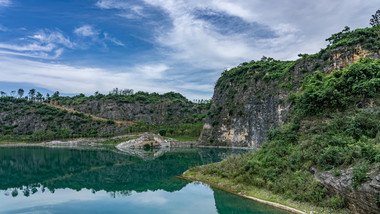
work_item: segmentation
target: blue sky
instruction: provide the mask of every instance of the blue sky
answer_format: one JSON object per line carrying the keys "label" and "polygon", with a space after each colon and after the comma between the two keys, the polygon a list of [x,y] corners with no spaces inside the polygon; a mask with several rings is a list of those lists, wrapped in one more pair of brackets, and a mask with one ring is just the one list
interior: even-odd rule
{"label": "blue sky", "polygon": [[367,27],[371,16],[377,10],[378,0],[309,0],[144,0],[0,0],[0,90],[8,92],[22,88],[26,89],[35,88],[44,93],[58,91],[64,94],[73,94],[84,93],[90,95],[96,91],[107,93],[114,88],[129,88],[139,91],[164,93],[170,91],[180,92],[190,99],[208,99],[212,96],[214,84],[224,70],[235,66],[243,62],[260,59],[264,55],[283,60],[296,59],[299,53],[314,53],[327,45],[324,39],[348,26],[352,29]]}

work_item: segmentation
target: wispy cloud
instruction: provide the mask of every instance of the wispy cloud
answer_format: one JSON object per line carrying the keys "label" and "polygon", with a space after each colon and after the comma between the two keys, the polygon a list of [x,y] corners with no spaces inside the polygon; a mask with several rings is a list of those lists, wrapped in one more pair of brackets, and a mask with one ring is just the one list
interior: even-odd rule
{"label": "wispy cloud", "polygon": [[[122,11],[117,14],[117,15],[128,19],[133,19],[141,17],[144,17],[145,15],[143,12],[144,7],[140,5],[135,3],[133,5],[131,2],[127,2],[122,0],[99,0],[95,5],[100,8],[103,9],[118,9]],[[143,2],[139,2],[140,4]]]}
{"label": "wispy cloud", "polygon": [[[94,27],[90,25],[84,25],[80,27],[74,29],[74,33],[78,36],[85,38],[89,38],[93,41],[91,42],[99,43],[106,47],[106,42],[110,42],[119,46],[124,46],[124,43],[110,35],[106,32],[101,33],[101,30],[97,29]],[[88,46],[87,42],[86,45]]]}
{"label": "wispy cloud", "polygon": [[[300,0],[292,1],[288,0],[281,2],[270,0],[265,2],[259,1],[233,0],[212,0],[208,1],[188,0],[143,0],[139,3],[140,7],[147,5],[159,8],[169,16],[172,22],[172,28],[163,30],[157,29],[155,36],[157,45],[163,48],[162,54],[170,57],[174,61],[179,61],[207,69],[215,69],[232,66],[251,59],[258,59],[265,55],[281,59],[295,59],[300,52],[314,53],[325,45],[324,39],[332,33],[339,31],[346,25],[358,22],[357,17],[351,14],[358,14],[361,20],[369,18],[358,13],[369,10],[376,0],[371,0],[364,2],[355,1],[348,4],[342,0],[332,2],[327,0],[304,2]],[[101,0],[97,2],[97,6],[104,9],[118,9],[122,11],[131,8],[131,3],[115,0]],[[321,5],[329,5],[328,9]],[[145,10],[140,8],[139,12]]]}
{"label": "wispy cloud", "polygon": [[100,33],[91,26],[89,25],[84,25],[80,27],[79,27],[74,30],[74,33],[80,36],[87,37],[97,37],[99,34]]}
{"label": "wispy cloud", "polygon": [[7,7],[11,5],[12,4],[11,0],[0,0],[0,7]]}
{"label": "wispy cloud", "polygon": [[7,30],[8,32],[8,29],[2,25],[0,23],[0,31],[6,32]]}
{"label": "wispy cloud", "polygon": [[64,36],[59,30],[55,31],[47,30],[41,30],[25,38],[21,38],[15,41],[6,43],[0,43],[0,53],[10,55],[24,56],[29,57],[47,59],[54,59],[60,56],[65,48],[73,48],[75,45],[70,39]]}
{"label": "wispy cloud", "polygon": [[[170,83],[164,84],[160,84],[166,75],[166,71],[170,68],[166,65],[161,63],[155,64],[142,64],[124,68],[122,71],[114,71],[106,69],[90,67],[77,67],[61,64],[45,63],[11,57],[0,56],[0,62],[1,80],[7,82],[23,82],[33,84],[54,91],[58,90],[63,93],[76,93],[81,92],[91,94],[96,91],[107,93],[116,87],[121,88],[131,88],[137,91],[144,91],[164,93],[170,91],[181,91],[179,87]],[[188,94],[188,96],[193,97],[193,94]]]}
{"label": "wispy cloud", "polygon": [[103,33],[104,39],[105,41],[109,41],[119,46],[125,46],[125,44],[117,39],[111,36],[107,33]]}

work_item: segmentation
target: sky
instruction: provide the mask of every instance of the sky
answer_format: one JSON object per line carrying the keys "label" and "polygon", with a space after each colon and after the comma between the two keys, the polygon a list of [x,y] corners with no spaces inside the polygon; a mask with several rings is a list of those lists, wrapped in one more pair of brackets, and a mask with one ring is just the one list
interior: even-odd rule
{"label": "sky", "polygon": [[106,94],[114,88],[163,93],[173,91],[181,93],[189,99],[211,99],[215,83],[223,71],[236,66],[243,62],[258,60],[263,56],[270,57],[281,60],[296,60],[299,53],[315,53],[327,45],[325,39],[334,33],[340,32],[346,25],[352,29],[368,27],[370,18],[380,7],[380,0],[189,0],[0,0],[0,90],[8,92],[22,88],[26,91],[33,88],[45,93],[58,91],[62,94],[72,95],[82,93],[90,95],[97,91]]}

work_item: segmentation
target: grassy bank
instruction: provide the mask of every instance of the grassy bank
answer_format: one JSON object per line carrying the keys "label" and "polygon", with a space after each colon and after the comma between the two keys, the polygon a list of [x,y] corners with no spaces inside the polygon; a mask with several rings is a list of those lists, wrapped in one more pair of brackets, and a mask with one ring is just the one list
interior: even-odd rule
{"label": "grassy bank", "polygon": [[[338,210],[326,207],[320,207],[310,203],[303,203],[292,200],[282,195],[276,194],[266,189],[257,187],[252,185],[248,185],[235,182],[229,179],[223,178],[219,176],[214,176],[206,175],[198,168],[194,168],[184,173],[184,174],[181,178],[193,181],[198,181],[223,190],[248,198],[253,197],[260,200],[255,200],[264,203],[261,200],[272,203],[266,203],[266,204],[280,208],[277,204],[285,206],[297,210],[308,213],[319,214],[346,214],[351,213],[347,210],[343,209]],[[301,212],[296,212],[289,209],[284,209],[295,213],[299,213]]]}

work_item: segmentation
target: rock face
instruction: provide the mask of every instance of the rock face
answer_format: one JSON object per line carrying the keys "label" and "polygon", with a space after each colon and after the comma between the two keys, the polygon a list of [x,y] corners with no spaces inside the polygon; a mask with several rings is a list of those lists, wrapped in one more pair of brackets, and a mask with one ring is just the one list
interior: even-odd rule
{"label": "rock face", "polygon": [[367,174],[369,181],[365,183],[356,189],[352,188],[352,183],[353,169],[342,171],[340,176],[334,176],[332,172],[315,173],[315,178],[325,185],[329,190],[334,192],[342,196],[347,200],[350,210],[354,212],[359,214],[363,213],[372,214],[376,214],[380,213],[380,169],[376,169]]}
{"label": "rock face", "polygon": [[195,105],[188,103],[142,103],[138,102],[128,103],[118,103],[114,101],[110,100],[96,100],[81,104],[67,106],[78,111],[98,116],[104,118],[115,120],[132,121],[143,121],[147,123],[154,124],[161,124],[167,122],[175,123],[185,119],[195,114],[206,114],[208,110]]}
{"label": "rock face", "polygon": [[[214,98],[213,96],[214,105],[212,108],[221,110],[215,118],[207,117],[200,139],[201,143],[206,144],[222,146],[243,147],[256,147],[262,144],[265,140],[265,132],[271,128],[276,127],[285,121],[290,104],[285,102],[289,94],[287,91],[283,90],[276,91],[276,93],[271,93],[276,85],[267,86],[264,81],[254,82],[254,80],[249,83],[254,86],[244,92],[238,89],[237,92],[238,96],[234,98],[238,112],[234,115],[229,114],[229,110],[224,108],[221,109],[220,106],[228,106],[228,100],[225,94],[218,88],[215,89]],[[259,93],[264,94],[261,96],[254,96]]]}
{"label": "rock face", "polygon": [[142,136],[136,139],[129,140],[125,142],[121,143],[116,146],[117,149],[121,150],[124,148],[145,148],[143,147],[152,148],[165,147],[169,147],[169,144],[161,136],[154,134],[148,133],[144,133]]}
{"label": "rock face", "polygon": [[331,65],[330,69],[334,70],[339,69],[341,69],[353,63],[355,63],[359,61],[361,57],[366,58],[368,58],[379,59],[380,57],[379,53],[373,53],[365,49],[364,49],[359,45],[357,45],[349,50],[348,51],[346,47],[341,47],[331,51],[330,53],[330,57]]}
{"label": "rock face", "polygon": [[[344,47],[338,48],[330,51],[328,56],[325,60],[320,57],[310,58],[306,57],[296,61],[289,71],[289,74],[283,79],[266,81],[265,78],[258,79],[250,78],[243,84],[237,81],[238,76],[233,79],[227,79],[224,75],[217,81],[226,80],[223,87],[217,84],[214,89],[213,102],[201,135],[199,139],[201,145],[225,146],[236,147],[260,147],[265,141],[266,132],[272,128],[277,127],[286,121],[287,115],[291,108],[291,103],[287,102],[290,94],[298,91],[301,84],[305,76],[317,70],[328,72],[337,69],[343,68],[350,64],[358,61],[361,57],[377,59],[380,58],[379,53],[373,53],[358,46],[349,49]],[[258,72],[253,69],[245,72]]]}
{"label": "rock face", "polygon": [[48,106],[41,103],[35,103],[22,99],[4,98],[0,104],[0,134],[10,134],[14,133],[20,135],[31,135],[40,132],[41,135],[45,135],[57,133],[62,134],[66,137],[80,137],[82,134],[91,133],[91,137],[116,134],[121,132],[127,128],[127,126],[118,126],[113,124],[109,124],[103,121],[97,121],[79,113],[72,113]]}

